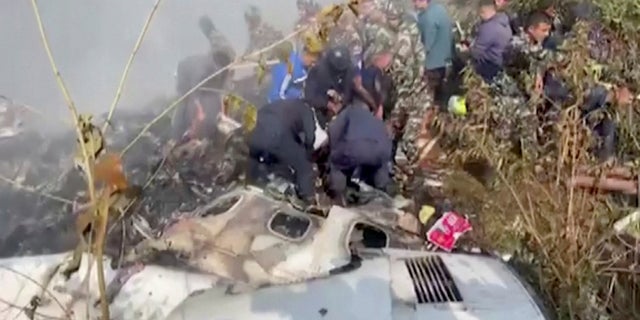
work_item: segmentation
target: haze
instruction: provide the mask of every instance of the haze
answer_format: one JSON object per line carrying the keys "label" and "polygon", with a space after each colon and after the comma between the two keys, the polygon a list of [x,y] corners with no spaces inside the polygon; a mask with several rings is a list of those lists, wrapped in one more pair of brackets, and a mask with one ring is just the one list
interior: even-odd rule
{"label": "haze", "polygon": [[[40,0],[39,4],[44,25],[57,63],[76,104],[81,111],[96,114],[106,112],[112,100],[125,64],[151,8],[156,0]],[[167,96],[174,93],[173,77],[178,60],[188,55],[204,52],[208,49],[208,44],[198,28],[197,21],[201,15],[208,14],[219,29],[230,37],[241,53],[248,43],[248,34],[243,15],[246,7],[253,3],[262,9],[264,18],[270,21],[277,28],[286,32],[291,30],[297,16],[294,0],[164,0],[158,10],[135,61],[118,110],[135,108],[161,95]],[[30,1],[0,0],[0,41],[3,50],[0,56],[0,93],[19,102],[25,103],[53,115],[66,116],[67,110],[50,68],[40,40]],[[55,120],[43,120],[43,126],[52,127]],[[319,3],[332,3],[332,0],[324,0]]]}

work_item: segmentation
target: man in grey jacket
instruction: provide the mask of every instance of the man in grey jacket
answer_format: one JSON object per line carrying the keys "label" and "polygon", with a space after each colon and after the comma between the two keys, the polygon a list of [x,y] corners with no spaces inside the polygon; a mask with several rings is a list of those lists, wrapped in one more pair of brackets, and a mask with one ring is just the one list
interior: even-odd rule
{"label": "man in grey jacket", "polygon": [[494,0],[481,0],[479,4],[479,15],[482,21],[479,25],[477,35],[470,48],[473,65],[477,73],[482,76],[485,81],[491,82],[496,75],[502,70],[503,64],[503,55],[509,44],[512,37],[512,31],[510,25],[508,16],[502,12],[498,12]]}

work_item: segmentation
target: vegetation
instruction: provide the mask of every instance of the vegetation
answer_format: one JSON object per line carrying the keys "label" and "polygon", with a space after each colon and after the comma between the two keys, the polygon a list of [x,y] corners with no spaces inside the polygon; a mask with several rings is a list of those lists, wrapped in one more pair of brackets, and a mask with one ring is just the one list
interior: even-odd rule
{"label": "vegetation", "polygon": [[[609,82],[612,86],[621,81],[632,85],[639,82],[637,65],[639,4],[634,0],[614,2],[594,0],[600,18],[589,22],[580,22],[573,26],[573,35],[562,47],[569,56],[568,63],[554,66],[571,92],[572,100],[561,107],[561,112],[554,129],[543,134],[552,136],[551,144],[540,150],[538,160],[526,160],[516,152],[505,152],[504,143],[496,136],[497,116],[489,89],[474,73],[466,72],[464,80],[470,114],[462,119],[447,115],[437,119],[436,126],[444,133],[443,144],[458,171],[445,183],[447,195],[461,208],[477,216],[478,240],[487,249],[514,254],[513,260],[545,299],[552,313],[563,319],[640,319],[640,273],[638,268],[639,240],[616,234],[612,227],[614,222],[634,210],[636,199],[569,187],[583,167],[598,175],[609,170],[608,165],[601,165],[592,159],[589,151],[592,141],[580,118],[579,109],[588,90],[598,83]],[[640,145],[637,141],[637,102],[631,107],[614,110],[620,126],[619,159],[631,159],[638,155]],[[590,57],[588,35],[597,23],[602,23],[611,49],[607,61],[596,61]],[[467,173],[471,163],[487,163],[494,170],[495,180],[484,185]],[[518,8],[536,8],[536,1],[515,1],[512,5]],[[637,173],[637,164],[629,161],[626,166]],[[567,12],[570,4],[564,4],[560,12]],[[533,100],[533,108],[541,102]]]}

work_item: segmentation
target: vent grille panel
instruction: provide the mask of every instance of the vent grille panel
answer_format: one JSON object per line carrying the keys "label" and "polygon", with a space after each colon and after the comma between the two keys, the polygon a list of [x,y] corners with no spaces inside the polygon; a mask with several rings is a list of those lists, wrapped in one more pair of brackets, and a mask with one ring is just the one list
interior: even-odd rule
{"label": "vent grille panel", "polygon": [[462,297],[448,269],[440,257],[435,255],[424,257],[414,258],[405,260],[406,267],[412,279],[414,290],[419,304],[436,303],[440,303],[463,302]]}

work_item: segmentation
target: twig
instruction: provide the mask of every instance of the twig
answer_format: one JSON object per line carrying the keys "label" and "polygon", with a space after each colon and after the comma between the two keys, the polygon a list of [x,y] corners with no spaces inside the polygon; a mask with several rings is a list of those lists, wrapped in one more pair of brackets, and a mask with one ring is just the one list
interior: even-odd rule
{"label": "twig", "polygon": [[45,287],[37,281],[31,277],[27,275],[12,268],[2,265],[0,265],[0,269],[3,269],[13,273],[24,278],[30,282],[34,284],[40,288],[42,293],[44,293],[51,297],[52,299],[64,313],[68,315],[68,311],[64,308],[63,304]]}
{"label": "twig", "polygon": [[[57,83],[60,88],[69,110],[73,116],[76,132],[84,159],[86,168],[90,169],[89,157],[79,124],[78,119],[78,112],[56,64],[52,54],[44,28],[38,7],[37,0],[31,0],[34,13],[38,26],[42,43],[48,58]],[[88,186],[91,199],[95,198],[95,192],[91,170],[87,170],[87,174]]]}
{"label": "twig", "polygon": [[[71,318],[65,318],[55,317],[43,314],[36,311],[34,314],[45,319],[58,320],[66,320]],[[10,302],[1,298],[0,299],[0,303],[6,304],[9,308],[13,308],[23,310],[25,307],[20,306]],[[6,311],[4,310],[3,310],[1,311]]]}
{"label": "twig", "polygon": [[[42,44],[45,50],[57,83],[67,104],[69,110],[73,118],[78,141],[82,153],[84,165],[86,169],[85,175],[90,198],[90,202],[95,202],[95,188],[93,176],[93,165],[94,155],[89,153],[84,139],[79,121],[80,121],[78,112],[56,64],[45,32],[38,6],[37,0],[31,0],[32,7],[39,31]],[[102,317],[104,319],[109,319],[109,309],[104,290],[106,286],[104,282],[104,274],[98,276],[100,293]],[[99,264],[103,264],[100,256]],[[89,245],[89,251],[91,251],[91,245]]]}
{"label": "twig", "polygon": [[124,86],[129,74],[129,71],[148,30],[151,22],[162,0],[156,0],[150,12],[139,36],[137,40],[126,64],[118,87],[113,101],[109,109],[108,115],[102,129],[103,133],[106,132],[117,105],[120,100]]}
{"label": "twig", "polygon": [[26,186],[19,183],[14,180],[8,178],[3,176],[0,176],[0,180],[12,185],[18,189],[44,197],[53,200],[63,203],[68,204],[73,204],[74,202],[73,201],[56,196],[39,191],[34,188],[30,186]]}
{"label": "twig", "polygon": [[122,156],[156,123],[170,112],[177,106],[187,97],[197,90],[211,79],[236,65],[244,59],[257,55],[270,50],[282,43],[294,37],[306,29],[304,28],[291,33],[284,38],[266,47],[249,54],[229,64],[210,75],[201,81],[188,91],[164,109],[161,113],[148,123],[130,143],[121,151]]}

